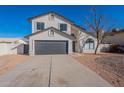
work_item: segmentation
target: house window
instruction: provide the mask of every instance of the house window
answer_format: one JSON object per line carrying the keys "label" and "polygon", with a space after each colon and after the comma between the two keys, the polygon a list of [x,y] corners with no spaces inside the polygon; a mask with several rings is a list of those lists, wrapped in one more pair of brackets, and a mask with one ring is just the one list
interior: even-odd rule
{"label": "house window", "polygon": [[37,22],[37,30],[44,30],[44,23],[42,22]]}
{"label": "house window", "polygon": [[67,31],[67,24],[60,24],[60,31]]}
{"label": "house window", "polygon": [[95,46],[93,39],[89,39],[91,38],[87,39],[84,45],[84,49],[87,50],[94,50],[94,46]]}
{"label": "house window", "polygon": [[54,36],[54,31],[52,30],[49,31],[49,36]]}

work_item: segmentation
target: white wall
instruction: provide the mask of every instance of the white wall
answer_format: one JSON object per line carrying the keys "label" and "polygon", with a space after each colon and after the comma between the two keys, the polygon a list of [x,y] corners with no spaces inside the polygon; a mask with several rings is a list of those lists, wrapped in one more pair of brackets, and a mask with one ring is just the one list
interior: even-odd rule
{"label": "white wall", "polygon": [[97,51],[98,53],[102,52],[106,52],[109,51],[110,47],[111,44],[100,44]]}
{"label": "white wall", "polygon": [[54,27],[58,29],[59,29],[60,22],[61,23],[66,23],[67,25],[67,31],[64,32],[70,34],[71,34],[71,25],[68,23],[62,20],[61,20],[58,18],[54,16],[54,17],[53,21],[51,18],[51,14],[47,15],[33,19],[32,22],[32,33],[36,32],[37,31],[36,26],[37,28],[37,24],[35,23],[40,22],[44,22],[45,24],[45,28]]}
{"label": "white wall", "polygon": [[[22,43],[21,45],[10,43],[0,43],[0,57],[2,55],[15,54],[23,54],[23,49],[24,51]],[[18,46],[18,47],[17,48],[17,46]]]}
{"label": "white wall", "polygon": [[68,39],[69,38],[64,37],[59,34],[55,32],[54,31],[54,36],[50,36],[48,35],[49,31],[50,30],[43,32],[42,32],[36,35],[30,37],[29,42],[29,53],[30,55],[34,55],[35,53],[35,48],[34,50],[35,46],[34,41],[37,40],[63,40],[68,41],[68,48],[69,46],[68,51],[70,53],[72,53],[72,40]]}
{"label": "white wall", "polygon": [[8,49],[9,49],[7,44],[3,43],[0,43],[0,55],[4,55],[8,53]]}

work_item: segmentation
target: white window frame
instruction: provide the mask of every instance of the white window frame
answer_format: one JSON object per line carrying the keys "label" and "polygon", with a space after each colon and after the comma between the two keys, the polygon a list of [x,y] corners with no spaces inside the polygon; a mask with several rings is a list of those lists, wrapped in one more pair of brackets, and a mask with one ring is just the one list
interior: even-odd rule
{"label": "white window frame", "polygon": [[[45,22],[36,22],[36,29],[37,31],[41,31],[45,29]],[[38,29],[38,25],[37,27],[38,23],[43,23],[44,25],[44,29],[40,29],[42,30]]]}

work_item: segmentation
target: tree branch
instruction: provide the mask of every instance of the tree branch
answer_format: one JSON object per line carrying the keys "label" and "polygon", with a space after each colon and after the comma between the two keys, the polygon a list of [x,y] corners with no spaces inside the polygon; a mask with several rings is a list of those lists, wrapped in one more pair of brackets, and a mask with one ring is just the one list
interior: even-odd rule
{"label": "tree branch", "polygon": [[95,27],[86,19],[86,24],[94,31],[96,31]]}

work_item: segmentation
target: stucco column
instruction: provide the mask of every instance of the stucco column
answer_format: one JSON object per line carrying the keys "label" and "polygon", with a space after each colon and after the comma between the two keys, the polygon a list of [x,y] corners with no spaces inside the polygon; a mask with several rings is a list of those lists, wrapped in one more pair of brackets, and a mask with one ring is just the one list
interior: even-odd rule
{"label": "stucco column", "polygon": [[73,41],[69,40],[68,45],[68,53],[70,53],[68,54],[73,53],[72,46],[72,42]]}
{"label": "stucco column", "polygon": [[32,56],[33,56],[35,52],[34,51],[34,40],[33,39],[29,39],[29,55]]}

